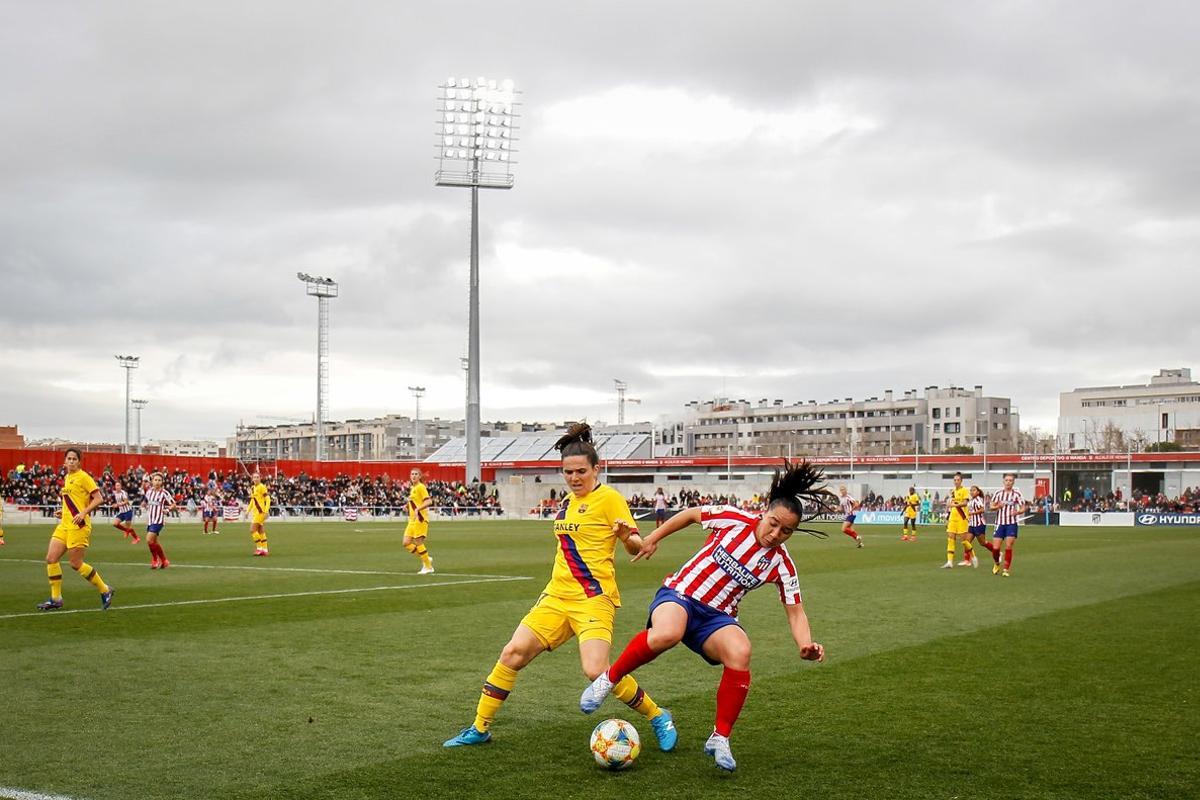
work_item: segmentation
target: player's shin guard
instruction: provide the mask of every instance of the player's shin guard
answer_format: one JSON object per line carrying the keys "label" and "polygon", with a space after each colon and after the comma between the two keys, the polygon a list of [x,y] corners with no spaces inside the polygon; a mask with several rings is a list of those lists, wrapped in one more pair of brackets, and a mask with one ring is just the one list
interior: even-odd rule
{"label": "player's shin guard", "polygon": [[956,541],[955,536],[951,535],[947,537],[947,561],[953,561],[956,550]]}
{"label": "player's shin guard", "polygon": [[502,704],[507,698],[515,684],[518,673],[498,661],[487,677],[483,685],[474,723],[476,730],[483,732],[488,731]]}
{"label": "player's shin guard", "polygon": [[97,588],[100,593],[107,593],[110,589],[103,580],[96,569],[84,561],[78,571],[81,576],[95,587]]}
{"label": "player's shin guard", "polygon": [[410,542],[403,545],[404,549],[416,556],[417,546],[414,542]]}
{"label": "player's shin guard", "polygon": [[972,557],[974,548],[972,541],[968,539],[964,541],[964,556],[968,561]]}
{"label": "player's shin guard", "polygon": [[50,586],[51,600],[62,600],[62,579],[63,571],[60,563],[56,563],[47,564],[47,573]]}
{"label": "player's shin guard", "polygon": [[613,686],[612,694],[631,708],[648,719],[655,717],[659,714],[659,707],[641,687],[631,675],[627,675]]}
{"label": "player's shin guard", "polygon": [[750,672],[725,667],[717,692],[717,708],[715,728],[715,732],[722,736],[729,737],[746,699],[750,684]]}
{"label": "player's shin guard", "polygon": [[424,567],[427,568],[431,566],[431,560],[428,554],[427,548],[422,544],[416,546],[413,552],[421,561]]}

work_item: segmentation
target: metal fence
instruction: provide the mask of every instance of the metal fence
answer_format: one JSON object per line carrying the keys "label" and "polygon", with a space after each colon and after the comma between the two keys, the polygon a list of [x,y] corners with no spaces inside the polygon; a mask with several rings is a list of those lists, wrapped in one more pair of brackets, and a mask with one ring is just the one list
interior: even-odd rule
{"label": "metal fence", "polygon": [[[269,512],[269,522],[299,522],[338,521],[361,522],[407,522],[406,506],[343,506],[339,505],[313,506],[273,505]],[[501,508],[492,506],[443,506],[429,508],[431,521],[447,521],[512,519]],[[2,525],[39,524],[55,524],[61,505],[5,505]],[[197,523],[203,520],[201,511],[182,508],[167,514],[167,522]],[[92,514],[93,524],[110,524],[117,516],[110,507],[103,507]],[[217,512],[217,519],[226,524],[239,524],[249,519],[242,508],[234,517],[227,517],[222,506]],[[145,514],[141,508],[134,508],[134,521],[144,524]]]}

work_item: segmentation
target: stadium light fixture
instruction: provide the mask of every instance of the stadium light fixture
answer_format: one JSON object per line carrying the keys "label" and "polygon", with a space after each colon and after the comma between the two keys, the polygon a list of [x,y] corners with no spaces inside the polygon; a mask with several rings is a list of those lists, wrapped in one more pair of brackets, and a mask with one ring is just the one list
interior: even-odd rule
{"label": "stadium light fixture", "polygon": [[328,358],[329,350],[329,300],[339,295],[339,285],[334,279],[321,276],[312,276],[298,271],[297,278],[306,285],[306,293],[318,299],[317,397],[315,428],[315,460],[322,461],[325,457],[324,422],[328,415],[327,403],[329,376]]}
{"label": "stadium light fixture", "polygon": [[130,449],[131,432],[130,428],[131,418],[131,392],[132,370],[137,369],[139,365],[140,357],[129,355],[115,355],[120,367],[126,370],[125,413],[125,427],[124,440],[122,452],[128,454]]}
{"label": "stadium light fixture", "polygon": [[414,436],[414,452],[417,460],[421,460],[423,453],[423,433],[421,424],[420,407],[421,398],[425,392],[425,387],[419,386],[409,386],[408,389],[413,394],[415,401]]}
{"label": "stadium light fixture", "polygon": [[480,188],[511,189],[514,181],[512,169],[518,123],[516,90],[511,80],[496,81],[482,76],[475,79],[450,77],[439,86],[438,101],[439,121],[435,136],[438,164],[434,185],[471,189],[471,209],[466,436],[467,451],[464,477],[468,484],[481,480],[480,443],[480,398],[478,192]]}
{"label": "stadium light fixture", "polygon": [[130,402],[135,412],[136,418],[136,452],[140,454],[143,452],[142,446],[141,425],[141,412],[150,402],[144,399],[132,399]]}

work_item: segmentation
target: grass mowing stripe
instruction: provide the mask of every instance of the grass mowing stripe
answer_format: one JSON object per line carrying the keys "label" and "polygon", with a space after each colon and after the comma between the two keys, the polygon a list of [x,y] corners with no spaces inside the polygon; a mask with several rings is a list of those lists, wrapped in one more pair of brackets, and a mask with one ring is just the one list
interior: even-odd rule
{"label": "grass mowing stripe", "polygon": [[38,793],[9,787],[0,786],[0,800],[76,800],[78,799],[63,795]]}
{"label": "grass mowing stripe", "polygon": [[[129,605],[125,606],[113,605],[107,612],[127,610],[249,601],[345,594],[467,585],[473,584],[533,580],[525,576],[508,576],[457,581],[444,581],[396,586],[384,586],[269,594],[249,596],[200,599]],[[0,620],[27,617],[37,617],[62,616],[73,614],[103,612],[99,607],[89,609],[70,609],[47,612],[43,611],[0,615]]]}
{"label": "grass mowing stripe", "polygon": [[[169,569],[202,569],[233,570],[330,574],[405,576],[416,575],[415,571],[396,571],[283,567],[276,567],[241,565],[221,565],[180,563],[172,561]],[[445,577],[490,578],[502,578],[511,576],[476,573],[459,573],[437,572],[433,573]],[[106,569],[112,567],[134,567],[145,570],[148,562],[103,562],[102,566]],[[45,563],[45,559],[0,559],[0,565],[6,562],[17,563]]]}

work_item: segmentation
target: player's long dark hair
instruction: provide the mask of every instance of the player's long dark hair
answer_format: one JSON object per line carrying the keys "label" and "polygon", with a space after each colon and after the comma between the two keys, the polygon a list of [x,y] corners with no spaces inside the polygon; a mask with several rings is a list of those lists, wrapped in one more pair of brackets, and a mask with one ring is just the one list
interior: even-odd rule
{"label": "player's long dark hair", "polygon": [[599,458],[594,445],[590,425],[582,422],[576,422],[571,425],[566,433],[555,443],[554,448],[559,451],[563,459],[572,456],[582,455],[587,457],[590,465],[594,467],[599,465]]}
{"label": "player's long dark hair", "polygon": [[[781,506],[798,516],[801,524],[812,522],[822,514],[831,513],[836,504],[836,499],[825,485],[823,471],[805,461],[794,463],[784,459],[782,468],[774,473],[768,496],[768,508]],[[825,539],[827,534],[821,531],[799,527],[795,530]]]}

